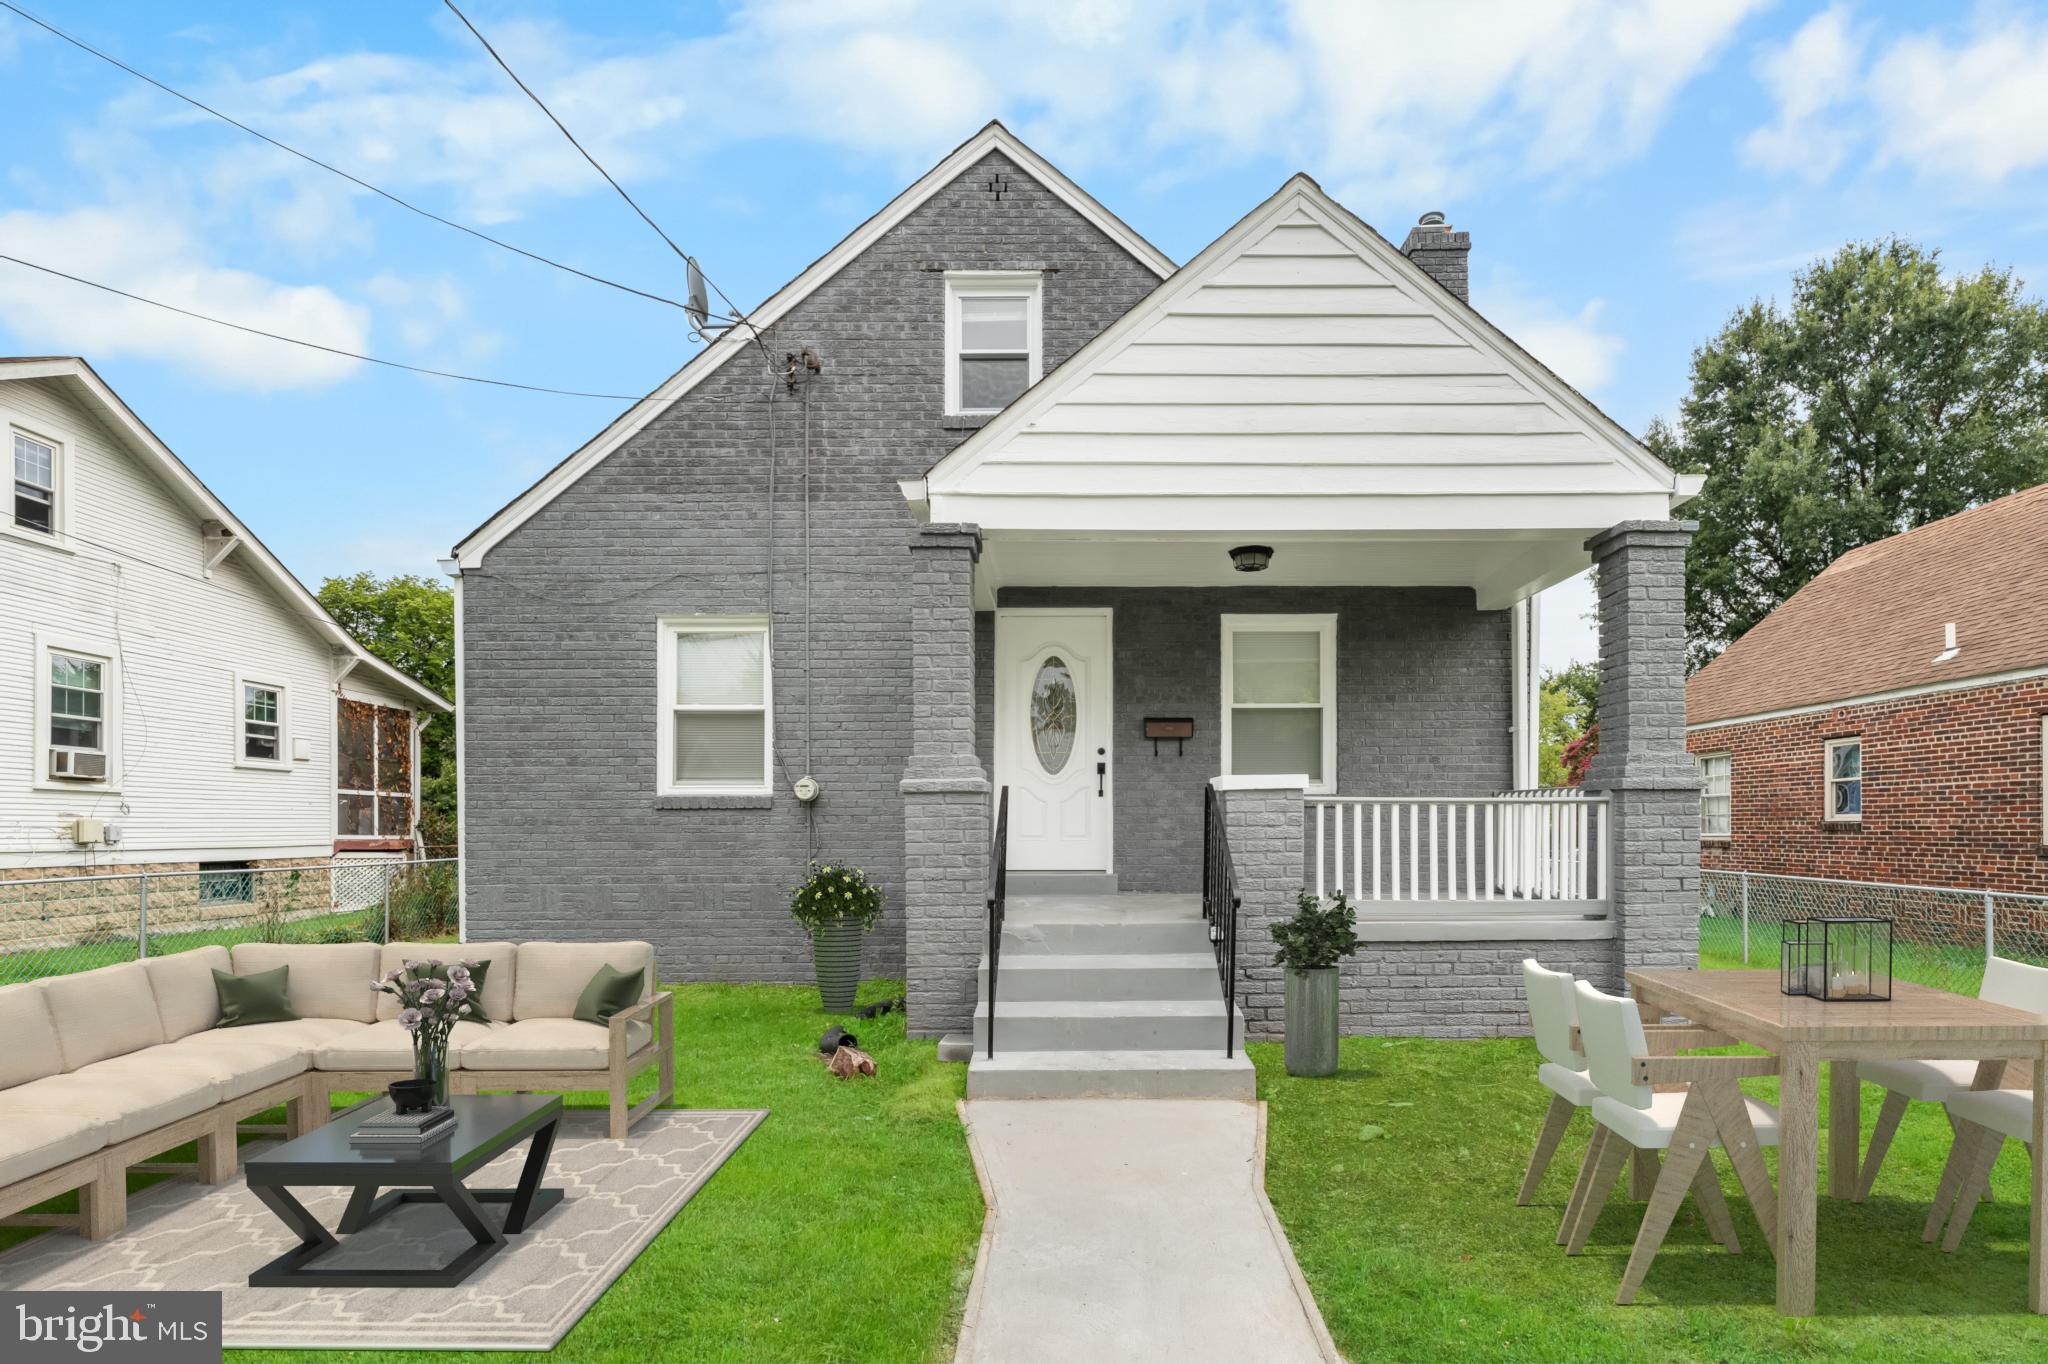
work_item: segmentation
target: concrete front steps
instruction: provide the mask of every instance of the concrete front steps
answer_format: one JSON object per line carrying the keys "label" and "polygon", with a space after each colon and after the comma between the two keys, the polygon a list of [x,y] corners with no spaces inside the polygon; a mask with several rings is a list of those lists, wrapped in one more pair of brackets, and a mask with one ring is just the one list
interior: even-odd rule
{"label": "concrete front steps", "polygon": [[997,982],[994,1057],[986,1055],[990,1017],[988,961],[980,965],[968,1084],[969,1098],[1254,1098],[1256,1076],[1242,1052],[1243,1019],[1236,1018],[1234,1055],[1224,1057],[1225,1019],[1218,972],[1195,896],[1062,894],[1010,897]]}

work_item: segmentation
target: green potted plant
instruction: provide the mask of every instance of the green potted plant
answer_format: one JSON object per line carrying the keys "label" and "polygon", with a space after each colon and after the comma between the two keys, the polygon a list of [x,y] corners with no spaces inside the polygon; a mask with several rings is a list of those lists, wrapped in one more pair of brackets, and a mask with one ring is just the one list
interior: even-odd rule
{"label": "green potted plant", "polygon": [[1275,962],[1285,969],[1285,1028],[1283,1052],[1287,1074],[1298,1076],[1329,1076],[1337,1070],[1339,1023],[1339,960],[1356,952],[1360,942],[1355,932],[1356,915],[1341,890],[1325,901],[1305,889],[1299,894],[1296,915],[1273,925],[1271,933],[1278,946]]}
{"label": "green potted plant", "polygon": [[878,919],[883,903],[881,890],[858,868],[812,862],[807,878],[792,893],[791,913],[811,937],[815,970],[824,1011],[844,1013],[853,1008],[860,978],[862,938]]}

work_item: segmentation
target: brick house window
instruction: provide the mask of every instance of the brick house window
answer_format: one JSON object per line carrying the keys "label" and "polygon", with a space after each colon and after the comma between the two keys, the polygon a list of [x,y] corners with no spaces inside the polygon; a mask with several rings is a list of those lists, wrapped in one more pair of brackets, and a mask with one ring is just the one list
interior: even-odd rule
{"label": "brick house window", "polygon": [[1004,271],[1000,272],[949,272],[946,277],[945,316],[946,353],[945,412],[950,415],[991,414],[1000,411],[1039,379],[1042,368],[1041,277],[1037,272]]}
{"label": "brick house window", "polygon": [[765,620],[696,618],[660,623],[658,681],[662,704],[658,742],[658,794],[762,794],[771,790],[769,773],[772,751],[772,698],[770,634]]}
{"label": "brick house window", "polygon": [[1860,822],[1862,811],[1863,777],[1861,759],[1861,740],[1857,738],[1830,740],[1825,746],[1826,796],[1826,819],[1830,822]]}
{"label": "brick house window", "polygon": [[1700,800],[1700,825],[1702,839],[1727,839],[1731,836],[1732,813],[1732,755],[1727,753],[1698,755],[1697,761],[1702,781]]}
{"label": "brick house window", "polygon": [[413,781],[413,715],[409,710],[341,698],[337,704],[337,837],[343,839],[410,840],[414,828]]}

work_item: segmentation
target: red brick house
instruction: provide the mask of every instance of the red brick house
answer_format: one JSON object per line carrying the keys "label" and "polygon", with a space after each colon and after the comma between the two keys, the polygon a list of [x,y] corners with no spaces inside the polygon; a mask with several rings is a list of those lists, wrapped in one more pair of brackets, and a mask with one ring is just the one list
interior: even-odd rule
{"label": "red brick house", "polygon": [[1702,867],[2048,894],[2048,807],[2042,774],[2048,750],[2048,484],[1844,554],[1695,676],[1687,685],[1688,746],[1702,770]]}

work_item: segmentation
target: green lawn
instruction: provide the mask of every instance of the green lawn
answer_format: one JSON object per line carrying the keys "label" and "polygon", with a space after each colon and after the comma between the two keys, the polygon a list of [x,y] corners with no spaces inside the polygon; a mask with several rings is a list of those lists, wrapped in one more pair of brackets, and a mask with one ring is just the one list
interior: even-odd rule
{"label": "green lawn", "polygon": [[[964,1090],[965,1066],[939,1063],[933,1042],[905,1040],[900,1012],[875,1020],[842,1019],[877,1061],[876,1079],[835,1080],[815,1057],[816,1038],[833,1019],[819,1012],[816,990],[763,986],[678,986],[678,1105],[691,1108],[769,1108],[769,1117],[547,1359],[682,1364],[698,1361],[838,1361],[919,1364],[950,1358],[982,1222],[983,1204],[954,1104]],[[250,1364],[399,1364],[490,1364],[506,1354],[231,1351],[228,1358]],[[869,982],[861,991],[862,1004],[902,993],[898,982]],[[603,1107],[598,1094],[570,1096],[572,1105]],[[0,1231],[0,1246],[23,1233]]]}
{"label": "green lawn", "polygon": [[[1895,979],[1974,996],[1981,986],[1985,960],[1982,945],[1940,945],[1911,942],[1894,938],[1892,965]],[[1733,915],[1710,915],[1700,920],[1700,967],[1707,969],[1758,969],[1776,971],[1780,966],[1780,923],[1755,918],[1750,925],[1747,961],[1743,955],[1743,934],[1740,918]],[[2035,961],[2034,955],[2013,951],[2020,944],[2009,944],[2004,953]]]}
{"label": "green lawn", "polygon": [[[1918,1237],[1949,1141],[1940,1109],[1916,1105],[1904,1122],[1869,1204],[1820,1200],[1818,1316],[1790,1322],[1774,1312],[1774,1263],[1726,1163],[1716,1157],[1745,1251],[1732,1257],[1711,1242],[1689,1199],[1632,1308],[1612,1302],[1642,1211],[1616,1193],[1582,1258],[1567,1258],[1553,1240],[1591,1121],[1578,1117],[1532,1207],[1513,1203],[1549,1095],[1534,1079],[1538,1056],[1528,1041],[1445,1042],[1359,1037],[1342,1040],[1340,1074],[1324,1081],[1287,1078],[1275,1042],[1249,1046],[1269,1112],[1267,1189],[1337,1343],[1352,1361],[1421,1359],[1773,1361],[1791,1359],[2041,1360],[2048,1351],[2048,1322],[2025,1314],[2027,1172],[2021,1147],[2010,1145],[1995,1173],[1996,1202],[1980,1208],[1960,1252],[1950,1258]],[[1866,1085],[1863,1117],[1872,1122],[1882,1093]],[[1744,1082],[1758,1097],[1775,1098],[1775,1080]]]}

